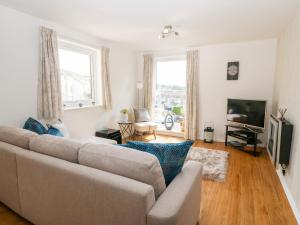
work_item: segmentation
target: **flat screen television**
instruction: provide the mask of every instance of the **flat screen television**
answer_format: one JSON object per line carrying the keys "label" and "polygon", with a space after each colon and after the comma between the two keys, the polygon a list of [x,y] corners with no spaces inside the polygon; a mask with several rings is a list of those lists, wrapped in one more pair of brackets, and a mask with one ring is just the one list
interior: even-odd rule
{"label": "flat screen television", "polygon": [[228,121],[237,123],[248,126],[263,128],[265,127],[265,121],[266,105],[266,101],[247,100],[237,99],[228,99],[227,104],[227,119]]}

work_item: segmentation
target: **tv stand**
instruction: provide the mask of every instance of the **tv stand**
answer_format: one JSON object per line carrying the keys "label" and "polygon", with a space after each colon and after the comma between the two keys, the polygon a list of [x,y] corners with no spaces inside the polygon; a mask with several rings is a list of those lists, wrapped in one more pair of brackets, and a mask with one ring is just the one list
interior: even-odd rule
{"label": "tv stand", "polygon": [[[260,134],[264,132],[260,129],[254,128],[244,125],[245,126],[240,126],[231,124],[227,124],[225,125],[226,129],[225,142],[225,146],[230,145],[238,149],[243,150],[245,146],[249,145],[253,146],[253,152],[252,152],[254,156],[257,156],[259,152],[257,150],[257,145],[261,143],[261,142],[258,138],[258,134]],[[233,137],[239,140],[244,141],[242,142],[236,141],[228,142],[228,137]]]}

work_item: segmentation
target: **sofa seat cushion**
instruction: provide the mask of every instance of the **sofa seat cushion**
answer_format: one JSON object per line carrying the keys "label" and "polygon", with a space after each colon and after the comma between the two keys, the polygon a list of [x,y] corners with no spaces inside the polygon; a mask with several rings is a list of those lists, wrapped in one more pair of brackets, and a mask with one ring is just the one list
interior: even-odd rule
{"label": "sofa seat cushion", "polygon": [[36,133],[27,130],[16,127],[6,126],[0,126],[0,141],[14,145],[25,149],[29,149],[29,142],[31,137],[34,137],[38,135]]}
{"label": "sofa seat cushion", "polygon": [[79,141],[85,144],[87,143],[102,144],[117,144],[117,141],[110,139],[109,139],[98,137],[91,136],[91,137],[80,139]]}
{"label": "sofa seat cushion", "polygon": [[148,143],[142,142],[130,141],[124,146],[135,149],[155,155],[158,159],[161,165],[163,172],[166,184],[168,186],[181,170],[184,164],[187,155],[190,148],[193,144],[193,141],[187,141],[180,143]]}
{"label": "sofa seat cushion", "polygon": [[154,122],[141,122],[139,123],[134,123],[134,127],[136,131],[141,132],[150,132],[157,129],[157,124]]}
{"label": "sofa seat cushion", "polygon": [[156,198],[164,191],[166,187],[163,175],[162,169],[156,157],[150,154],[138,151],[133,151],[127,148],[122,147],[113,145],[101,144],[94,144],[90,143],[92,144],[87,144],[82,147],[79,152],[79,163],[83,165],[98,169],[129,178],[148,184],[152,186],[154,190]]}
{"label": "sofa seat cushion", "polygon": [[81,142],[61,137],[58,137],[50,135],[40,135],[32,138],[31,137],[29,146],[30,150],[36,152],[54,157],[75,163],[78,163],[78,153],[80,148],[83,144]]}

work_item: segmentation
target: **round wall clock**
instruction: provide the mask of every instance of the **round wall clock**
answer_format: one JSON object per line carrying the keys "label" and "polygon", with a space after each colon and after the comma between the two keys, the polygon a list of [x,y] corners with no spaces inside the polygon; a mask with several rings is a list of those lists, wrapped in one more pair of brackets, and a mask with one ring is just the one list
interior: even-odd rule
{"label": "round wall clock", "polygon": [[231,65],[228,69],[228,73],[230,76],[234,76],[238,74],[238,67],[235,65]]}
{"label": "round wall clock", "polygon": [[227,73],[227,80],[238,80],[239,70],[239,62],[228,62]]}

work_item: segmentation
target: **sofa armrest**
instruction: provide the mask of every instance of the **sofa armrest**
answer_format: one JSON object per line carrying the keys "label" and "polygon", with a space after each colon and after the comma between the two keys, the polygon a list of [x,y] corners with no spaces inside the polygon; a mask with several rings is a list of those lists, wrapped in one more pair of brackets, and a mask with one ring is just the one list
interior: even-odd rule
{"label": "sofa armrest", "polygon": [[179,173],[176,177],[162,194],[157,201],[151,210],[148,214],[147,219],[147,225],[196,225],[200,211],[201,188],[202,170],[202,166],[199,162],[189,161],[184,166],[180,174]]}

